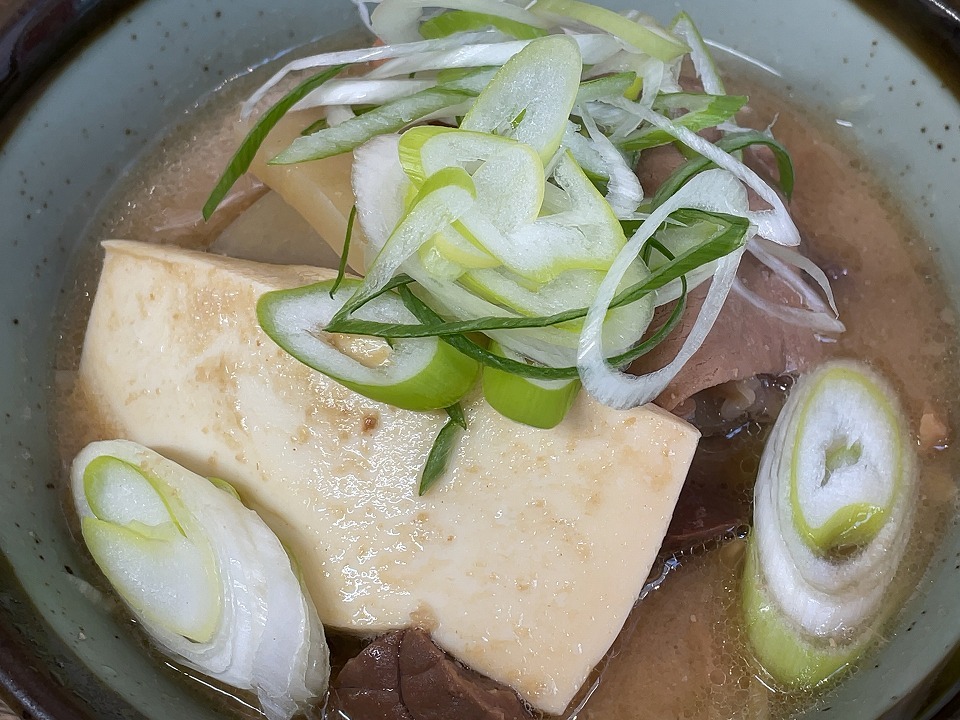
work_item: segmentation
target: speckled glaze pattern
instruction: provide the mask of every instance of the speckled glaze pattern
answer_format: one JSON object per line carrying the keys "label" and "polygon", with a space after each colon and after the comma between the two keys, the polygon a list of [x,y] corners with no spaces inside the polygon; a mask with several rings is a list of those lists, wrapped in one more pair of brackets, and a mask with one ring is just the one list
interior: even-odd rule
{"label": "speckled glaze pattern", "polygon": [[[109,187],[157,134],[175,124],[198,97],[233,75],[288,48],[355,24],[355,14],[348,0],[254,2],[246,0],[154,0],[133,5],[78,54],[43,81],[43,89],[6,124],[0,156],[0,370],[7,381],[0,386],[0,579],[0,657],[18,657],[15,663],[0,659],[0,684],[10,692],[20,688],[20,701],[35,718],[212,718],[224,716],[171,670],[158,672],[158,664],[129,626],[121,625],[84,577],[85,567],[65,526],[55,479],[59,474],[49,430],[49,397],[56,380],[53,360],[58,301],[77,238]],[[788,91],[799,98],[816,98],[816,112],[832,117],[915,213],[916,226],[936,247],[955,302],[960,303],[960,192],[960,104],[944,83],[889,30],[858,5],[832,0],[726,0],[692,0],[683,3],[707,35],[732,51],[747,53],[779,72]],[[919,709],[914,688],[932,676],[960,639],[960,529],[955,525],[894,634],[873,664],[836,690],[811,716],[849,720],[910,717]],[[941,13],[940,21],[960,28],[960,17],[950,4],[926,0],[912,4],[914,13]],[[678,7],[672,0],[647,0],[645,10],[666,21]],[[949,32],[936,42],[953,43]],[[950,60],[960,75],[960,58]]]}

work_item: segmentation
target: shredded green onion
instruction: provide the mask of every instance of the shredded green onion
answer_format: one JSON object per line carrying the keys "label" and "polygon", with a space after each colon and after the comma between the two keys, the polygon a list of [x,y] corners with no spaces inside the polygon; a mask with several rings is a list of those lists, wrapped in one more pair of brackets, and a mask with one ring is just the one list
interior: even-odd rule
{"label": "shredded green onion", "polygon": [[[461,321],[441,321],[416,325],[360,320],[341,316],[327,326],[325,331],[396,338],[440,337],[475,332],[528,328],[540,328],[580,319],[586,316],[588,308],[581,307],[546,316],[532,317],[499,317],[493,316]],[[611,309],[635,302],[696,268],[730,254],[744,245],[749,225],[748,219],[722,214],[709,214],[726,227],[725,231],[690,249],[655,270],[644,280],[620,292],[611,303]]]}
{"label": "shredded green onion", "polygon": [[[696,132],[713,127],[733,117],[746,103],[748,98],[744,96],[698,94],[694,93],[660,94],[654,103],[653,110],[663,113],[684,109],[689,111],[673,119],[674,124]],[[653,127],[645,127],[629,135],[619,144],[622,149],[629,151],[639,151],[674,142],[675,138],[663,130]]]}
{"label": "shredded green onion", "polygon": [[355,204],[351,209],[348,219],[345,235],[336,277],[329,292],[331,299],[339,288],[345,276],[346,268],[349,256],[349,252],[352,240],[352,234],[357,212]]}
{"label": "shredded green onion", "polygon": [[[762,145],[767,147],[773,152],[778,168],[778,185],[785,196],[789,199],[793,191],[795,176],[791,157],[787,149],[769,134],[755,131],[730,134],[719,140],[715,145],[726,152],[733,153],[754,145]],[[716,166],[713,161],[698,155],[678,168],[659,186],[650,204],[654,208],[658,207],[698,173]]]}
{"label": "shredded green onion", "polygon": [[375,136],[395,132],[411,122],[434,112],[459,104],[473,95],[469,92],[441,87],[435,87],[390,102],[349,119],[335,126],[321,129],[311,135],[296,138],[288,148],[270,160],[270,164],[292,164],[322,159],[350,151]]}
{"label": "shredded green onion", "polygon": [[485,29],[491,27],[518,39],[534,39],[549,34],[544,30],[519,21],[504,17],[485,13],[461,10],[452,10],[441,14],[420,24],[420,35],[426,39],[433,39],[448,36],[458,32],[465,32]]}
{"label": "shredded green onion", "polygon": [[653,24],[645,25],[622,16],[611,10],[575,0],[539,0],[530,8],[531,12],[549,17],[554,16],[564,17],[596,27],[632,45],[637,49],[667,63],[690,50],[680,41],[665,30]]}
{"label": "shredded green onion", "polygon": [[466,429],[466,422],[462,407],[458,403],[447,408],[448,419],[439,432],[430,451],[421,476],[418,492],[420,496],[424,495],[442,478],[446,471],[461,430]]}
{"label": "shredded green onion", "polygon": [[297,86],[261,116],[237,149],[204,205],[202,212],[205,221],[209,219],[238,179],[248,170],[260,147],[270,132],[289,110],[311,92],[340,73],[347,66],[338,65],[310,78]]}
{"label": "shredded green onion", "polygon": [[616,73],[602,77],[585,81],[581,83],[576,97],[575,106],[581,106],[586,103],[600,100],[604,98],[622,96],[633,86],[637,79],[637,73],[627,72]]}
{"label": "shredded green onion", "polygon": [[[488,367],[495,368],[520,377],[542,380],[567,380],[579,377],[579,370],[575,367],[551,367],[530,364],[508,358],[492,353],[467,335],[444,335],[441,339],[465,355]],[[608,359],[609,364],[617,366],[625,366],[649,352],[666,339],[680,321],[686,306],[685,279],[681,278],[684,288],[684,295],[678,300],[666,322],[656,331],[633,348]],[[406,284],[398,287],[398,292],[406,307],[423,322],[442,322],[442,318],[412,292]]]}

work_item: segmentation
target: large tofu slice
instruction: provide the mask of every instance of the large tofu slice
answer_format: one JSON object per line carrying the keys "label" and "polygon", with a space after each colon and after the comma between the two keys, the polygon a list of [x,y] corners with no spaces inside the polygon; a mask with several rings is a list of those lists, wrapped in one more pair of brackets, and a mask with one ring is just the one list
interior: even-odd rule
{"label": "large tofu slice", "polygon": [[693,427],[652,406],[616,412],[581,396],[566,420],[552,431],[538,430],[506,420],[479,399],[468,406],[469,429],[460,442],[448,477],[423,498],[417,496],[418,479],[433,439],[445,419],[438,413],[418,414],[372,402],[311,371],[280,350],[257,326],[254,303],[263,292],[329,278],[330,270],[267,265],[148,244],[105,242],[106,258],[86,336],[80,370],[80,386],[89,397],[89,418],[101,417],[98,435],[139,441],[200,473],[229,479],[295,553],[324,624],[369,633],[413,625],[429,628],[438,644],[480,672],[513,687],[531,704],[549,713],[561,713],[614,640],[642,588],[666,530],[699,436]]}

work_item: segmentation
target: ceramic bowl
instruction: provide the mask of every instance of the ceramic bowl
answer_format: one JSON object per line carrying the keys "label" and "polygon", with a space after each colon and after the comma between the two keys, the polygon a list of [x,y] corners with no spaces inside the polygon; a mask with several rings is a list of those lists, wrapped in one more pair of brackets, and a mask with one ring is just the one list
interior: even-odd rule
{"label": "ceramic bowl", "polygon": [[[186,680],[145,651],[139,637],[91,598],[82,574],[83,563],[67,532],[57,487],[59,470],[50,432],[50,405],[61,291],[75,245],[102,197],[139,153],[201,96],[228,78],[289,48],[356,24],[354,6],[347,0],[155,0],[143,2],[45,0],[37,3],[0,3],[0,51],[11,58],[5,75],[0,76],[0,111],[4,111],[0,157],[0,363],[0,509],[0,689],[27,718],[212,718],[230,715],[212,705]],[[906,0],[884,4],[883,11],[842,0],[685,0],[684,5],[708,36],[778,69],[796,97],[815,98],[815,111],[852,122],[848,135],[906,204],[920,209],[912,220],[937,249],[941,270],[953,297],[960,305],[960,194],[960,105],[954,92],[960,72],[960,11],[947,0]],[[889,717],[949,717],[955,667],[936,677],[960,641],[960,530],[955,522],[892,636],[870,664],[828,696],[811,716],[861,720]],[[676,12],[674,0],[645,0],[645,9],[665,21]]]}

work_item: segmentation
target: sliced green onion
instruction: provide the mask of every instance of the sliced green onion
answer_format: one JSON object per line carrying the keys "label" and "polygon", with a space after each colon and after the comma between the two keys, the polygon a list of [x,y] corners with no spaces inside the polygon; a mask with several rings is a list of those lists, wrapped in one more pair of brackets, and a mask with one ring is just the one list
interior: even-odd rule
{"label": "sliced green onion", "polygon": [[457,264],[465,270],[480,268],[489,268],[499,266],[501,262],[484,250],[462,223],[457,221],[433,237],[432,243],[438,253],[449,261]]}
{"label": "sliced green onion", "polygon": [[[468,357],[472,358],[486,367],[492,367],[520,377],[543,380],[566,380],[578,378],[580,373],[576,367],[549,367],[531,364],[492,353],[466,335],[446,335],[440,338]],[[610,364],[616,366],[625,366],[655,348],[672,332],[681,319],[685,308],[686,298],[685,292],[676,304],[667,321],[655,332],[634,347],[618,355],[608,358]],[[407,308],[423,323],[438,322],[443,321],[431,308],[413,294],[406,284],[397,289]],[[681,282],[685,282],[681,276]]]}
{"label": "sliced green onion", "polygon": [[778,686],[790,690],[814,687],[823,684],[852,666],[868,646],[871,639],[869,633],[859,634],[852,642],[844,639],[838,642],[836,638],[819,638],[801,631],[780,613],[766,588],[759,566],[757,540],[751,539],[748,544],[742,590],[742,599],[745,625],[751,647],[765,674],[772,678]]}
{"label": "sliced green onion", "polygon": [[374,136],[395,132],[413,121],[437,111],[456,105],[470,98],[472,94],[459,90],[435,87],[387,103],[332,127],[324,128],[310,135],[296,138],[288,148],[270,160],[270,164],[291,164],[321,159],[353,150]]}
{"label": "sliced green onion", "polygon": [[220,490],[221,483],[204,478],[135,443],[119,440],[93,443],[78,453],[71,470],[71,488],[84,539],[91,555],[154,642],[174,659],[235,688],[255,690],[268,720],[287,720],[325,692],[329,676],[329,660],[323,629],[311,600],[304,592],[294,563],[266,523],[240,502],[235,492]]}
{"label": "sliced green onion", "polygon": [[464,10],[453,10],[441,14],[421,24],[419,30],[422,37],[426,39],[433,39],[448,36],[458,32],[466,32],[480,30],[492,27],[506,34],[518,39],[533,39],[548,35],[546,30],[505,17],[491,14]]}
{"label": "sliced green onion", "polygon": [[435,172],[424,182],[410,202],[408,210],[393,230],[368,270],[366,276],[354,295],[337,313],[330,321],[334,322],[343,318],[389,283],[405,261],[416,253],[422,245],[461,217],[476,201],[476,190],[472,178],[461,167],[446,167]]}
{"label": "sliced green onion", "polygon": [[[691,93],[660,94],[654,104],[653,109],[660,113],[683,109],[689,111],[673,119],[674,125],[686,128],[694,132],[713,127],[733,117],[747,103],[747,96],[693,94]],[[658,128],[648,126],[628,135],[618,143],[622,149],[629,151],[638,151],[671,143],[675,140],[674,136]]]}
{"label": "sliced green onion", "polygon": [[613,11],[577,0],[537,0],[530,10],[535,14],[553,18],[569,18],[605,31],[626,42],[642,52],[665,62],[671,61],[685,54],[689,49],[680,41],[665,30],[652,23],[646,24],[631,20]]}
{"label": "sliced green onion", "polygon": [[594,102],[605,98],[625,95],[637,80],[637,74],[633,72],[621,72],[585,81],[581,83],[576,97],[575,106],[581,106],[589,102]]}
{"label": "sliced green onion", "polygon": [[753,561],[744,575],[744,609],[748,621],[747,632],[758,661],[780,686],[789,688],[810,687],[843,669],[865,648],[875,629],[894,610],[884,601],[909,539],[914,511],[916,461],[898,399],[886,382],[862,363],[832,360],[799,381],[778,418],[762,456],[755,493]]}
{"label": "sliced green onion", "polygon": [[[488,134],[441,127],[416,127],[401,135],[399,147],[400,162],[406,173],[417,187],[425,182],[427,178],[446,168],[479,166],[470,175],[476,189],[476,200],[469,213],[459,220],[461,234],[479,249],[496,256],[496,249],[483,242],[480,233],[492,225],[494,240],[501,240],[502,235],[521,224],[535,220],[543,201],[544,173],[540,158],[530,146],[511,139]],[[471,232],[471,225],[478,227],[476,232]]]}
{"label": "sliced green onion", "polygon": [[[778,168],[778,186],[789,200],[793,191],[795,175],[791,158],[787,149],[769,134],[755,131],[726,135],[715,144],[726,153],[733,153],[754,145],[764,145],[774,153]],[[654,208],[658,207],[688,181],[698,173],[717,166],[710,160],[700,155],[678,167],[658,188],[650,204]]]}
{"label": "sliced green onion", "polygon": [[[609,178],[609,172],[607,162],[592,140],[579,133],[579,127],[570,121],[565,131],[562,142],[564,149],[568,151],[590,180],[596,185],[608,182]],[[598,186],[598,192],[602,190]]]}
{"label": "sliced green onion", "polygon": [[310,78],[297,86],[261,116],[240,145],[228,164],[204,205],[202,212],[204,219],[208,220],[236,182],[249,168],[259,149],[269,133],[289,110],[298,102],[311,92],[341,72],[347,66],[339,65]]}
{"label": "sliced green onion", "polygon": [[495,245],[487,237],[481,238],[485,248],[520,277],[536,283],[548,282],[564,272],[574,270],[590,270],[605,271],[626,242],[614,210],[569,153],[564,151],[557,159],[552,178],[559,190],[557,197],[561,202],[557,211],[542,215],[534,221],[517,227],[506,237],[494,239],[499,242]]}
{"label": "sliced green onion", "polygon": [[557,151],[580,86],[582,67],[581,53],[575,40],[563,35],[553,35],[532,41],[503,65],[480,95],[461,123],[461,129],[487,133],[505,134],[533,147],[546,165]]}
{"label": "sliced green onion", "polygon": [[[565,380],[537,380],[521,376],[488,366],[483,369],[482,384],[485,400],[501,414],[514,421],[542,429],[551,429],[561,422],[573,403],[580,389],[579,379]],[[489,350],[493,354],[511,356],[510,352],[496,343],[491,343]],[[515,355],[513,360],[520,361]]]}
{"label": "sliced green onion", "polygon": [[[586,317],[587,308],[577,308],[547,316],[537,317],[488,317],[462,321],[436,321],[413,325],[406,323],[388,323],[349,318],[338,319],[327,326],[326,331],[396,338],[411,338],[456,335],[473,332],[527,328],[546,327]],[[690,249],[653,271],[648,278],[618,293],[611,304],[611,309],[635,302],[702,265],[726,256],[744,246],[750,222],[744,218],[716,213],[714,217],[727,225],[728,231],[717,234],[701,245]]]}
{"label": "sliced green onion", "polygon": [[[322,331],[325,325],[362,284],[359,280],[346,279],[331,298],[332,280],[300,288],[266,293],[258,300],[257,313],[261,328],[283,349],[301,362],[368,398],[406,409],[422,411],[446,407],[458,401],[474,384],[479,369],[477,363],[434,338],[408,342],[396,341],[378,364],[367,358],[354,357],[338,347],[337,339]],[[392,292],[382,292],[369,300],[357,313],[359,317],[416,320]]]}

